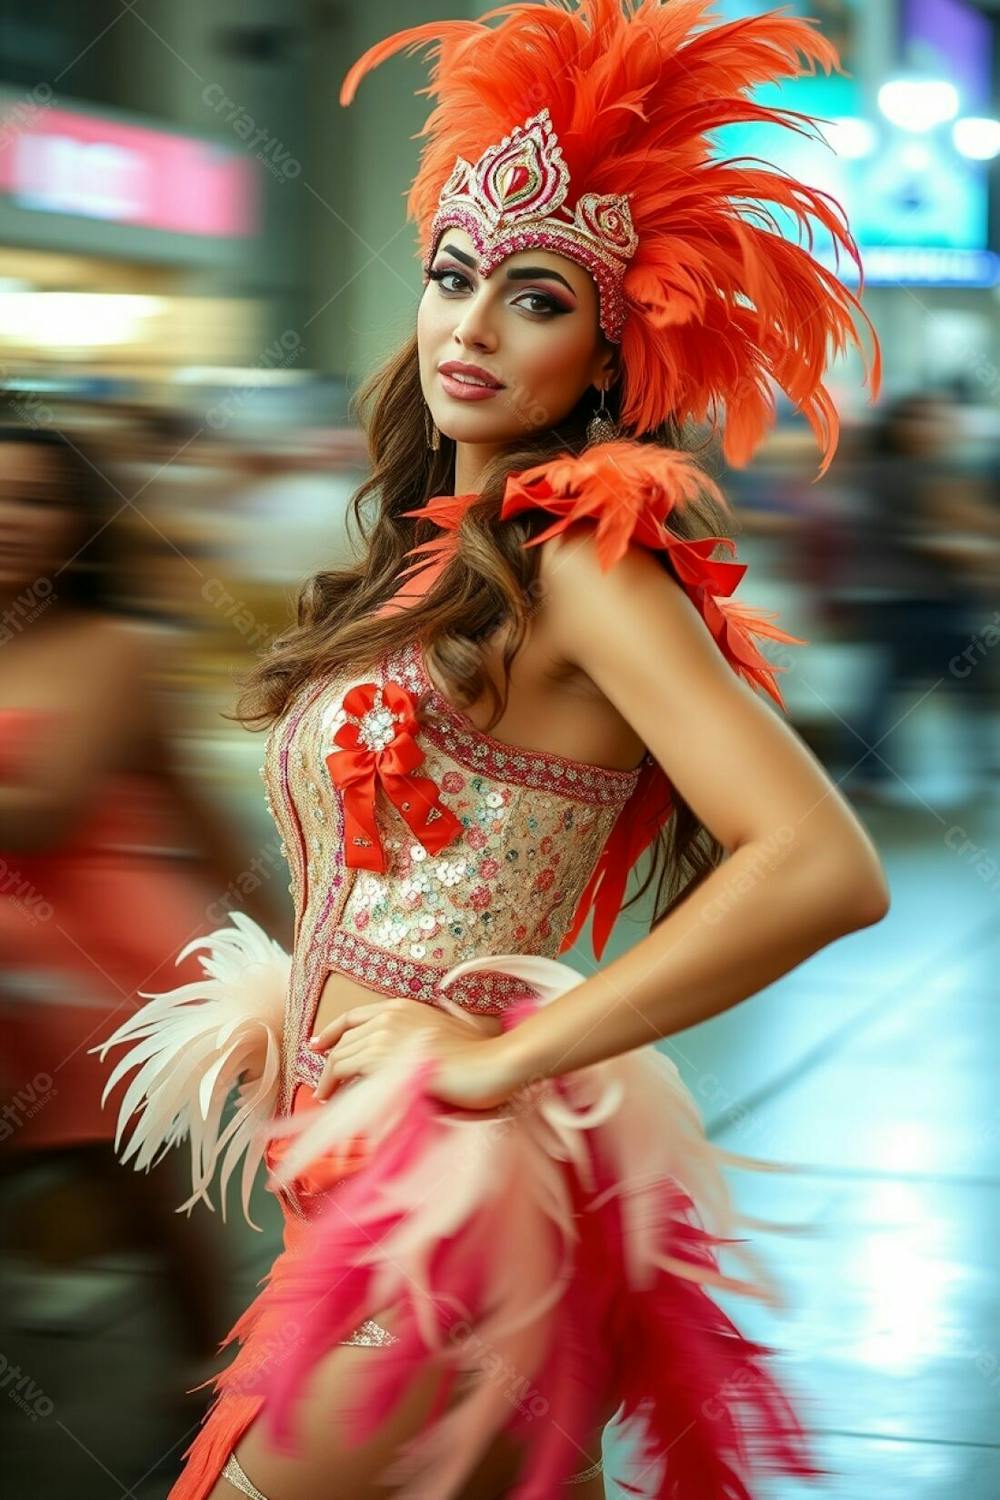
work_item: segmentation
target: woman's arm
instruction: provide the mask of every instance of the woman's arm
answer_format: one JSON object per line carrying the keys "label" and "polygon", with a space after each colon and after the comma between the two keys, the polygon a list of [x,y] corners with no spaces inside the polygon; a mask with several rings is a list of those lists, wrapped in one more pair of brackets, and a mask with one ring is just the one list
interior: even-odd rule
{"label": "woman's arm", "polygon": [[513,1087],[589,1065],[655,1041],[720,1013],[769,984],[831,941],[883,918],[890,904],[884,873],[869,837],[822,767],[780,716],[731,670],[685,592],[647,550],[634,546],[605,574],[598,564],[591,525],[582,522],[543,546],[543,603],[558,649],[581,668],[636,729],[678,792],[721,844],[729,856],[646,937],[586,981],[488,1045],[502,1057]]}

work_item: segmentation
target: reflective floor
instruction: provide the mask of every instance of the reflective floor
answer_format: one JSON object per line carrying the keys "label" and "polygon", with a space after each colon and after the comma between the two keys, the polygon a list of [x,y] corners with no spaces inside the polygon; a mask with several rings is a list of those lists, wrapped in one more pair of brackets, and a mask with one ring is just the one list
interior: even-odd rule
{"label": "reflective floor", "polygon": [[[1000,847],[998,808],[982,804],[949,811],[858,809],[882,850],[893,891],[893,908],[883,923],[834,944],[767,992],[665,1045],[678,1063],[715,1137],[736,1151],[796,1163],[805,1170],[791,1177],[734,1172],[733,1189],[746,1212],[808,1226],[808,1233],[755,1235],[755,1243],[786,1291],[784,1314],[728,1297],[725,1306],[746,1332],[777,1348],[776,1367],[796,1392],[829,1480],[819,1486],[762,1481],[754,1497],[777,1500],[816,1495],[835,1500],[986,1500],[1000,1495],[1000,993],[1000,882],[986,852]],[[199,1414],[198,1397],[178,1394],[209,1372],[177,1337],[177,1302],[152,1254],[110,1249],[46,1271],[5,1256],[7,1321],[2,1342],[3,1440],[12,1494],[84,1500],[159,1500],[167,1491]],[[278,1222],[266,1193],[257,1196],[261,1233],[205,1215],[226,1293],[214,1312],[218,1338],[252,1295],[274,1252]],[[6,1181],[2,1192],[7,1212],[26,1200],[28,1183]],[[609,1472],[621,1454],[609,1433]],[[972,857],[955,828],[983,852]]]}
{"label": "reflective floor", "polygon": [[[833,945],[770,990],[707,1025],[673,1039],[669,1047],[719,1141],[736,1151],[797,1164],[806,1170],[791,1177],[734,1172],[733,1189],[746,1212],[809,1227],[807,1234],[757,1234],[754,1241],[787,1293],[785,1314],[727,1296],[724,1305],[745,1332],[780,1350],[776,1361],[815,1436],[816,1459],[831,1475],[821,1484],[763,1482],[761,1499],[898,1500],[992,1500],[1000,1495],[1000,876],[987,851],[999,848],[997,810],[973,807],[946,813],[863,814],[887,864],[894,900],[884,922]],[[973,857],[957,829],[980,849]]]}

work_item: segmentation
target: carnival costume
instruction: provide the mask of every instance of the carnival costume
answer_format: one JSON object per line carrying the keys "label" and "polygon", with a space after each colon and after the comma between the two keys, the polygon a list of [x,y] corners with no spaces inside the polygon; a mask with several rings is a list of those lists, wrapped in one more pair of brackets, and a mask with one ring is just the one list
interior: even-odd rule
{"label": "carnival costume", "polygon": [[[515,1500],[548,1500],[583,1472],[578,1458],[610,1394],[636,1454],[628,1493],[685,1500],[745,1500],[759,1470],[818,1477],[801,1419],[768,1366],[769,1349],[743,1336],[709,1294],[714,1287],[780,1304],[780,1293],[744,1238],[721,1169],[726,1165],[777,1168],[713,1146],[673,1062],[652,1046],[521,1088],[497,1110],[455,1110],[432,1098],[433,1063],[417,1037],[374,1074],[346,1081],[321,1105],[310,1094],[322,1066],[307,1044],[325,976],[338,969],[377,991],[450,1010],[498,1015],[505,1031],[583,979],[561,959],[591,916],[594,953],[600,959],[634,865],[674,810],[669,782],[649,753],[630,771],[509,744],[477,728],[431,681],[423,641],[415,636],[362,672],[312,679],[296,692],[269,735],[262,771],[291,872],[297,925],[290,959],[244,917],[204,939],[206,980],[163,995],[101,1045],[132,1044],[110,1080],[139,1069],[119,1109],[122,1130],[139,1105],[129,1149],[138,1168],[189,1136],[195,1202],[243,1163],[243,1209],[263,1151],[286,1218],[285,1246],[260,1293],[224,1341],[239,1344],[170,1500],[200,1500],[222,1473],[248,1495],[261,1496],[231,1451],[259,1411],[274,1444],[294,1454],[298,1403],[318,1362],[339,1343],[372,1346],[350,1413],[358,1441],[373,1433],[417,1371],[436,1362],[455,1404],[436,1410],[384,1477],[407,1500],[455,1498],[491,1439],[503,1430],[524,1446]],[[582,0],[578,5],[511,4],[481,17],[411,27],[370,48],[346,75],[340,100],[349,104],[364,73],[400,49],[435,48],[427,137],[407,208],[419,227],[425,276],[445,227],[468,230],[486,276],[511,253],[539,245],[579,262],[598,286],[601,329],[621,349],[621,409],[615,433],[508,479],[499,520],[536,507],[553,518],[530,546],[583,519],[593,521],[602,568],[614,567],[630,545],[660,551],[734,671],[784,707],[773,667],[756,641],[797,639],[732,597],[744,570],[728,537],[685,540],[670,524],[698,492],[723,497],[687,454],[637,440],[670,417],[715,425],[730,463],[746,463],[774,418],[773,387],[781,387],[813,426],[826,470],[837,443],[837,414],[822,379],[828,354],[872,336],[871,391],[879,389],[878,342],[855,294],[803,247],[781,236],[769,202],[806,227],[815,218],[860,269],[857,248],[835,200],[773,169],[712,157],[707,134],[728,122],[767,121],[810,133],[808,116],[751,102],[754,86],[838,61],[812,23],[773,13],[715,25],[705,0]],[[442,495],[406,514],[442,533],[418,545],[384,610],[405,610],[445,580],[471,496]],[[223,1128],[222,1107],[238,1083],[237,1111]],[[742,1276],[723,1271],[719,1251],[743,1261]],[[393,1332],[374,1316],[392,1308]]]}

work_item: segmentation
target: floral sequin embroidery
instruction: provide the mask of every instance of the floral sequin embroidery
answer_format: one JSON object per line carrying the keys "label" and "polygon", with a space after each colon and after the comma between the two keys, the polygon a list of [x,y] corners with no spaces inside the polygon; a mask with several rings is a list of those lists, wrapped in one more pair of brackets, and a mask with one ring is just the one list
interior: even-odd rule
{"label": "floral sequin embroidery", "polygon": [[[284,1098],[288,1099],[300,1036],[307,1035],[325,971],[338,967],[375,990],[435,1002],[441,976],[457,962],[492,952],[526,952],[555,957],[579,896],[636,781],[637,773],[603,770],[537,751],[519,751],[475,730],[437,693],[423,669],[421,647],[414,641],[355,679],[342,678],[308,690],[269,748],[268,787],[292,867],[299,940],[294,951]],[[423,753],[419,770],[433,781],[441,802],[459,822],[457,837],[435,853],[422,846],[388,796],[375,795],[371,813],[384,857],[384,869],[353,868],[345,861],[343,802],[323,763],[346,719],[345,702],[352,688],[376,681],[394,683],[411,698],[418,722],[414,734]],[[470,1009],[498,1014],[518,991],[507,976],[483,971],[449,988],[449,995]],[[369,705],[355,694],[352,705],[377,710],[374,692]]]}
{"label": "floral sequin embroidery", "polygon": [[[376,814],[387,856],[385,871],[366,871],[354,881],[338,926],[359,941],[354,947],[338,942],[331,953],[331,962],[369,979],[379,951],[398,957],[437,964],[439,971],[488,951],[526,951],[555,956],[579,894],[635,780],[630,774],[585,767],[575,786],[565,765],[553,770],[553,757],[536,752],[510,757],[510,769],[516,771],[515,761],[528,762],[526,775],[510,779],[456,762],[451,748],[433,734],[422,734],[425,770],[464,829],[458,838],[437,854],[430,853],[402,829],[391,805],[380,800]],[[418,695],[425,680],[413,670],[414,655],[409,647],[385,664],[390,677]],[[421,714],[421,731],[432,721]]]}

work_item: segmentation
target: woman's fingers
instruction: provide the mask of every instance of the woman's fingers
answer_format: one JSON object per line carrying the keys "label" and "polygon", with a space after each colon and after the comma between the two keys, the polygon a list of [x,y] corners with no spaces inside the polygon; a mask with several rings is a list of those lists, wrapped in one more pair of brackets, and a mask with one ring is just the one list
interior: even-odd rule
{"label": "woman's fingers", "polygon": [[354,1047],[349,1054],[341,1055],[340,1051],[327,1058],[319,1081],[314,1090],[314,1096],[319,1099],[325,1098],[332,1091],[334,1084],[345,1078],[363,1075],[373,1067],[373,1058],[367,1055],[361,1047]]}
{"label": "woman's fingers", "polygon": [[360,1024],[383,1010],[385,1002],[376,1002],[350,1008],[334,1021],[329,1023],[309,1039],[309,1045],[317,1051],[325,1050],[334,1044],[347,1029]]}
{"label": "woman's fingers", "polygon": [[[410,1043],[415,1037],[425,1037],[446,1050],[458,1040],[456,1033],[461,1029],[461,1041],[466,1044],[472,1039],[469,1029],[440,1011],[428,1008],[401,996],[354,1007],[316,1033],[309,1043],[315,1053],[327,1053],[319,1082],[314,1091],[316,1098],[326,1098],[337,1080],[372,1072],[392,1058],[400,1046]],[[476,1029],[472,1033],[478,1041],[484,1035]]]}

